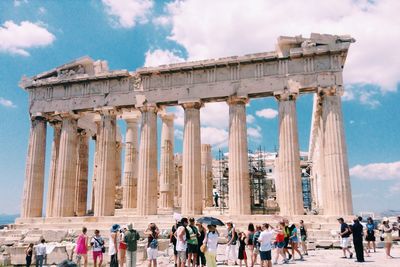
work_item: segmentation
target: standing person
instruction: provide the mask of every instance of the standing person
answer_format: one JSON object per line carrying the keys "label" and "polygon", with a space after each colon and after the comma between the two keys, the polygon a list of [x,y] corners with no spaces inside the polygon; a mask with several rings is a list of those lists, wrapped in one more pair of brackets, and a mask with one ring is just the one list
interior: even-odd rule
{"label": "standing person", "polygon": [[230,255],[234,256],[232,257],[234,261],[234,265],[237,265],[237,253],[236,248],[237,238],[237,234],[233,225],[233,222],[229,221],[231,222],[227,222],[227,241],[228,239],[226,250],[226,254],[225,252],[226,258],[225,263],[227,266],[230,258]]}
{"label": "standing person", "polygon": [[371,248],[371,244],[372,242],[372,247],[374,252],[376,252],[376,245],[375,243],[376,239],[375,234],[375,230],[376,228],[372,218],[370,217],[367,218],[366,231],[366,238],[368,250],[369,253]]}
{"label": "standing person", "polygon": [[258,240],[260,243],[260,251],[261,263],[261,267],[271,267],[272,265],[272,257],[271,252],[272,246],[271,246],[273,235],[275,231],[272,228],[268,223],[264,223],[262,227],[262,231]]}
{"label": "standing person", "polygon": [[259,225],[257,225],[256,228],[256,230],[253,237],[253,245],[254,247],[252,260],[253,266],[256,264],[257,264],[257,258],[259,254],[260,244],[258,240],[259,237],[262,231],[262,227]]}
{"label": "standing person", "polygon": [[149,260],[148,267],[154,266],[155,267],[157,266],[158,246],[158,240],[159,230],[155,223],[150,223],[148,227],[145,231],[144,234],[148,236],[147,248],[147,252],[148,260]]}
{"label": "standing person", "polygon": [[174,244],[173,245],[174,261],[174,267],[177,267],[178,265],[178,260],[176,246],[177,240],[175,235],[176,231],[179,226],[179,222],[180,221],[176,220],[174,225],[172,226],[170,236],[170,243]]}
{"label": "standing person", "polygon": [[219,200],[219,196],[217,192],[214,192],[214,205],[215,207],[219,207],[218,200]]}
{"label": "standing person", "polygon": [[188,223],[188,219],[186,218],[182,218],[181,221],[180,225],[177,230],[176,233],[177,244],[176,247],[180,264],[180,267],[185,267],[186,263],[187,255],[186,256],[187,246],[187,240],[189,239],[186,227],[187,227]]}
{"label": "standing person", "polygon": [[119,239],[119,261],[120,267],[124,267],[124,266],[126,262],[126,251],[127,245],[124,240],[124,237],[127,230],[127,228],[125,225],[121,230],[120,228]]}
{"label": "standing person", "polygon": [[239,247],[238,252],[239,266],[242,267],[242,261],[244,261],[246,267],[248,266],[247,260],[246,247],[246,240],[247,238],[245,233],[244,232],[240,232],[238,233],[238,237]]}
{"label": "standing person", "polygon": [[341,258],[347,258],[346,254],[346,250],[349,254],[350,259],[351,258],[353,257],[353,253],[350,251],[349,246],[349,239],[351,232],[349,226],[345,223],[343,218],[339,218],[338,221],[340,224],[340,231],[339,235],[341,238],[341,245],[343,253],[343,257]]}
{"label": "standing person", "polygon": [[77,265],[80,266],[81,262],[81,258],[83,258],[84,262],[84,267],[87,267],[88,260],[87,255],[87,251],[89,240],[88,242],[87,229],[88,228],[84,227],[82,228],[82,232],[78,237],[76,241],[76,246],[75,250],[77,262]]}
{"label": "standing person", "polygon": [[277,264],[279,256],[282,256],[283,260],[283,263],[288,263],[288,261],[286,258],[284,251],[285,241],[284,236],[285,224],[286,223],[282,222],[278,225],[278,229],[274,232],[276,232],[276,237],[275,241],[276,247],[277,252],[274,260],[274,264]]}
{"label": "standing person", "polygon": [[308,256],[307,243],[306,245],[307,235],[307,231],[304,225],[304,221],[302,220],[300,220],[300,225],[299,227],[300,231],[300,235],[301,245],[303,252],[303,254]]}
{"label": "standing person", "polygon": [[118,267],[118,232],[120,228],[121,227],[117,224],[115,224],[111,227],[110,231],[109,244],[109,251],[108,251],[110,258],[110,267]]}
{"label": "standing person", "polygon": [[199,234],[198,237],[198,241],[197,262],[197,266],[200,266],[205,267],[206,265],[206,261],[204,253],[200,250],[200,247],[203,245],[206,234],[206,230],[205,229],[201,223],[197,222],[196,225],[198,229]]}
{"label": "standing person", "polygon": [[284,246],[283,250],[285,254],[288,254],[288,259],[289,261],[292,257],[292,256],[289,251],[288,247],[290,240],[290,234],[289,223],[288,219],[283,219],[284,227]]}
{"label": "standing person", "polygon": [[132,224],[131,222],[128,226],[128,230],[125,234],[124,240],[127,245],[126,257],[127,259],[126,263],[127,267],[136,267],[136,258],[137,246],[137,242],[140,238],[140,236],[138,232],[134,229]]}
{"label": "standing person", "polygon": [[[93,257],[93,261],[94,267],[101,267],[103,260],[103,254],[105,251],[104,243],[105,243],[103,239],[100,235],[100,231],[96,229],[94,232],[94,235],[91,240],[92,251]],[[98,264],[97,266],[97,262],[98,260]]]}
{"label": "standing person", "polygon": [[360,222],[358,218],[355,218],[353,221],[354,223],[352,227],[353,241],[355,251],[357,260],[355,261],[360,262],[364,262],[364,258],[363,239],[363,227]]}
{"label": "standing person", "polygon": [[394,257],[391,256],[391,250],[393,238],[392,236],[393,228],[389,223],[389,221],[387,217],[383,218],[381,230],[382,230],[385,244],[385,248],[386,258],[390,259]]}
{"label": "standing person", "polygon": [[292,259],[294,262],[295,258],[295,252],[297,252],[299,254],[300,258],[300,260],[304,260],[302,255],[298,248],[299,239],[298,236],[298,232],[297,228],[295,224],[293,224],[289,227],[290,231],[290,237],[289,237],[292,250],[292,254],[293,258]]}
{"label": "standing person", "polygon": [[248,251],[249,251],[250,265],[252,267],[253,267],[255,263],[254,262],[254,242],[255,228],[253,223],[249,223],[247,231],[247,239],[246,239]]}
{"label": "standing person", "polygon": [[32,261],[33,249],[34,244],[32,243],[31,242],[25,251],[26,259],[25,257],[26,261],[26,266],[29,267],[30,267]]}
{"label": "standing person", "polygon": [[36,267],[42,267],[43,265],[44,258],[46,255],[46,250],[45,239],[41,239],[41,240],[40,244],[37,245],[35,250],[36,254]]}
{"label": "standing person", "polygon": [[217,267],[216,261],[216,257],[218,242],[219,233],[216,230],[216,226],[214,225],[208,225],[207,228],[208,228],[208,232],[205,237],[204,242],[205,243],[207,248],[205,254],[207,267]]}
{"label": "standing person", "polygon": [[193,267],[196,266],[197,255],[198,247],[198,230],[195,225],[195,220],[192,216],[190,219],[189,217],[189,224],[186,228],[189,233],[190,238],[187,241],[188,264],[189,267],[192,265]]}

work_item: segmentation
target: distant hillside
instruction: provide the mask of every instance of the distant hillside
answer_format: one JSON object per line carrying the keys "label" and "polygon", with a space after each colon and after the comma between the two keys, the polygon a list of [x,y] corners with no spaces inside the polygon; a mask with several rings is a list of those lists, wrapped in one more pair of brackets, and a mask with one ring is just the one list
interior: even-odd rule
{"label": "distant hillside", "polygon": [[19,215],[16,214],[12,215],[4,214],[0,214],[0,225],[10,224],[15,222],[15,220]]}
{"label": "distant hillside", "polygon": [[385,211],[384,211],[380,213],[382,217],[391,217],[400,216],[400,210],[387,210]]}

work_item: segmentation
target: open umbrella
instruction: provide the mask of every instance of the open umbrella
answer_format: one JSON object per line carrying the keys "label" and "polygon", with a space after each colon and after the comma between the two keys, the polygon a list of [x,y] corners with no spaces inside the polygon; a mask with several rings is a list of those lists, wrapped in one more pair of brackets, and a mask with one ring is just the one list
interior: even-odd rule
{"label": "open umbrella", "polygon": [[225,224],[220,220],[218,219],[213,217],[209,217],[205,216],[206,217],[201,217],[197,219],[198,222],[204,224],[211,225],[222,226]]}

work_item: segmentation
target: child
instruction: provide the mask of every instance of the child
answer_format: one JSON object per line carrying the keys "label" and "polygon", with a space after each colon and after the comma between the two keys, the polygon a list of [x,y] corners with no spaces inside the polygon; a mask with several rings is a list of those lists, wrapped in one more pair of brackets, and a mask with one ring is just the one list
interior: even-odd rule
{"label": "child", "polygon": [[246,238],[246,234],[244,232],[240,232],[238,236],[239,246],[238,254],[239,264],[240,267],[242,266],[242,261],[243,259],[246,267],[248,266],[247,263],[246,246],[246,241],[245,243]]}

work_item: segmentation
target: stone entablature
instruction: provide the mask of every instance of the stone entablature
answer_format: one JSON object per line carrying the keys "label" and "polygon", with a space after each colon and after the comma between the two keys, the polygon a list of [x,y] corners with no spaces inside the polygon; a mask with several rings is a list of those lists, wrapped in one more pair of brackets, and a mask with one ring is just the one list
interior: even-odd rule
{"label": "stone entablature", "polygon": [[103,106],[123,107],[130,106],[138,107],[146,103],[162,105],[175,105],[182,101],[189,99],[198,99],[204,102],[219,101],[224,101],[233,95],[249,97],[256,97],[273,96],[274,92],[294,87],[301,93],[314,92],[321,87],[343,87],[342,71],[349,46],[355,40],[348,36],[339,36],[312,34],[310,38],[296,37],[282,37],[278,39],[277,49],[273,52],[252,54],[238,57],[230,57],[212,60],[189,62],[138,69],[133,73],[126,70],[109,71],[105,61],[94,61],[87,57],[82,58],[31,78],[24,78],[19,85],[30,93],[30,113],[81,110],[90,110]]}

